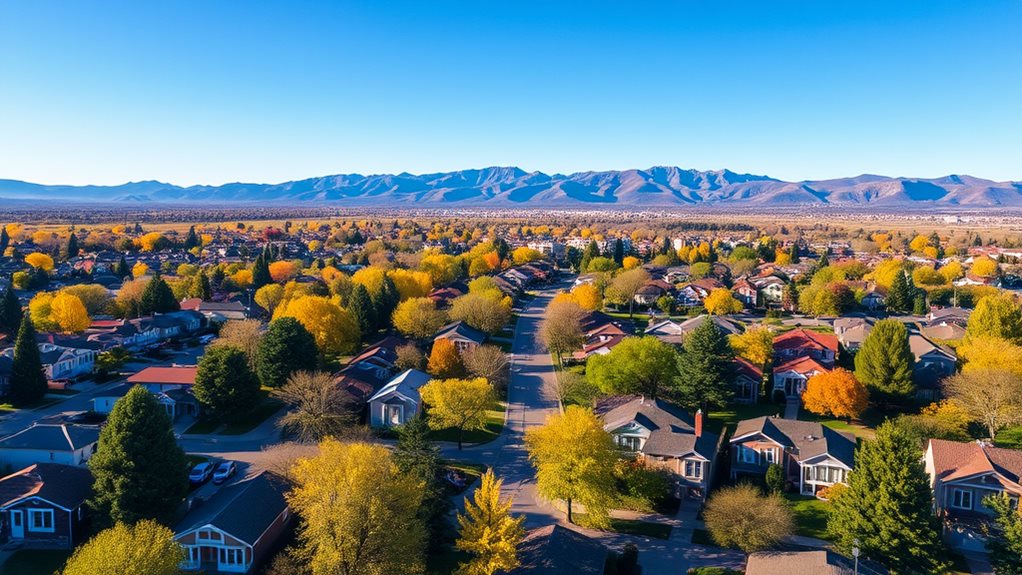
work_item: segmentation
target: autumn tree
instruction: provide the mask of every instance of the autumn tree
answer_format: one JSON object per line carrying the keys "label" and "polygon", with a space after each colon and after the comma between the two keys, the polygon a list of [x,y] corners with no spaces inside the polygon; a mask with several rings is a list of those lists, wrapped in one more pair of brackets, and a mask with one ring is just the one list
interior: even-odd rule
{"label": "autumn tree", "polygon": [[966,329],[966,337],[970,339],[983,336],[998,337],[1016,343],[1022,343],[1022,309],[1011,294],[984,296],[977,303],[969,318]]}
{"label": "autumn tree", "polygon": [[803,406],[809,411],[821,415],[831,415],[835,417],[852,419],[859,417],[868,405],[868,391],[855,377],[853,373],[843,368],[838,368],[830,372],[817,373],[808,380],[806,389],[802,397]]}
{"label": "autumn tree", "polygon": [[585,341],[582,324],[587,312],[575,302],[569,301],[553,302],[547,307],[545,316],[540,327],[539,338],[549,351],[557,357],[558,363],[562,363],[562,355],[581,349]]}
{"label": "autumn tree", "polygon": [[263,286],[256,290],[254,297],[254,302],[272,315],[275,310],[282,300],[284,292],[283,286],[271,283]]}
{"label": "autumn tree", "polygon": [[62,575],[92,575],[102,573],[116,573],[124,575],[179,575],[181,562],[186,558],[183,547],[174,539],[174,532],[154,521],[143,520],[133,525],[121,523],[100,532],[75,550],[62,571]]}
{"label": "autumn tree", "polygon": [[15,341],[13,357],[9,379],[7,396],[13,405],[20,407],[32,404],[42,399],[48,391],[47,379],[42,366],[40,353],[36,339],[36,331],[29,315],[24,315]]}
{"label": "autumn tree", "polygon": [[431,429],[438,430],[453,428],[458,432],[458,449],[462,450],[464,431],[485,430],[487,422],[487,411],[495,407],[496,395],[493,386],[483,378],[473,379],[435,379],[422,386],[419,391],[422,400],[427,406],[427,422]]}
{"label": "autumn tree", "polygon": [[981,256],[974,259],[970,270],[972,274],[981,277],[992,277],[997,276],[1000,272],[999,265],[996,260],[994,260],[986,256]]}
{"label": "autumn tree", "polygon": [[298,270],[294,263],[289,261],[276,261],[268,265],[268,270],[273,281],[279,283],[283,283],[293,278],[297,275]]}
{"label": "autumn tree", "polygon": [[602,297],[599,291],[595,285],[586,283],[579,285],[573,288],[570,293],[573,300],[582,308],[589,311],[594,311],[602,308]]}
{"label": "autumn tree", "polygon": [[25,256],[24,260],[26,264],[30,265],[34,268],[47,272],[53,271],[54,267],[54,262],[52,257],[46,254],[39,252],[34,252]]}
{"label": "autumn tree", "polygon": [[66,333],[79,333],[91,326],[91,320],[85,307],[81,300],[76,296],[64,293],[57,293],[50,305],[50,319],[58,325],[61,330]]}
{"label": "autumn tree", "polygon": [[978,368],[962,372],[944,381],[945,394],[971,416],[982,423],[990,438],[994,438],[1000,430],[1007,426],[1022,422],[1022,381],[1017,373],[1003,368]]}
{"label": "autumn tree", "polygon": [[774,332],[767,326],[756,326],[748,329],[742,333],[729,336],[728,340],[736,355],[747,360],[765,371],[773,361],[773,346]]}
{"label": "autumn tree", "polygon": [[425,369],[426,359],[423,353],[415,343],[411,342],[397,346],[395,350],[396,356],[394,363],[395,367],[402,371],[409,369],[416,369],[421,370]]}
{"label": "autumn tree", "polygon": [[315,371],[318,361],[315,337],[296,319],[291,317],[282,317],[271,322],[256,349],[256,372],[262,385],[273,387],[281,387],[292,374],[298,371]]}
{"label": "autumn tree", "polygon": [[744,308],[741,302],[734,298],[730,290],[726,288],[717,288],[710,292],[704,300],[703,304],[708,313],[712,315],[728,315],[741,312]]}
{"label": "autumn tree", "polygon": [[988,509],[992,510],[996,528],[988,530],[986,543],[990,560],[997,574],[1017,575],[1022,572],[1022,514],[1018,509],[1017,500],[1004,491],[999,493],[986,496],[983,500],[983,505]]}
{"label": "autumn tree", "polygon": [[586,377],[605,394],[642,394],[655,399],[671,392],[673,380],[677,375],[676,351],[670,345],[652,336],[625,338],[608,353],[604,355],[595,354],[589,357],[586,364]]}
{"label": "autumn tree", "polygon": [[885,319],[877,322],[863,342],[854,359],[855,369],[855,377],[872,392],[884,400],[903,399],[911,395],[914,389],[912,378],[912,367],[914,363],[914,357],[909,346],[907,329],[903,323],[895,319]]}
{"label": "autumn tree", "polygon": [[449,284],[459,278],[462,272],[458,258],[445,254],[430,254],[424,256],[420,262],[419,269],[429,275],[431,282],[434,286],[443,286]]}
{"label": "autumn tree", "polygon": [[340,354],[352,352],[359,344],[362,335],[358,324],[349,312],[341,308],[335,301],[323,296],[302,296],[280,305],[274,315],[274,319],[289,317],[295,318],[312,334],[320,351],[325,354]]}
{"label": "autumn tree", "polygon": [[459,353],[454,343],[446,338],[441,338],[434,341],[427,365],[427,370],[431,375],[441,378],[453,378],[458,377],[464,373],[464,367]]}
{"label": "autumn tree", "polygon": [[734,353],[725,335],[713,320],[713,316],[706,316],[700,324],[686,337],[682,352],[677,355],[677,375],[675,384],[681,403],[690,408],[698,407],[707,413],[710,406],[722,407],[729,401],[733,393],[732,382],[734,371]]}
{"label": "autumn tree", "polygon": [[401,473],[385,447],[358,442],[345,444],[328,438],[320,444],[318,455],[298,460],[293,472],[295,486],[287,501],[300,518],[299,539],[303,553],[308,559],[312,574],[360,575],[423,574],[424,528],[418,514],[422,498],[423,482],[410,475]]}
{"label": "autumn tree", "polygon": [[393,282],[399,294],[401,300],[406,300],[410,298],[425,297],[433,290],[433,285],[429,274],[420,271],[403,269],[396,269],[386,272]]}
{"label": "autumn tree", "polygon": [[424,340],[436,334],[438,330],[446,324],[448,320],[444,311],[437,309],[435,301],[426,297],[413,297],[403,301],[398,305],[393,314],[391,320],[395,329],[408,336],[417,339]]}
{"label": "autumn tree", "polygon": [[143,315],[151,315],[155,313],[166,313],[180,310],[180,306],[171,289],[163,278],[159,277],[155,277],[147,281],[141,295],[139,302],[139,312]]}
{"label": "autumn tree", "polygon": [[466,350],[460,354],[468,375],[485,379],[489,382],[498,390],[505,390],[509,375],[509,364],[506,353],[499,347],[492,345],[480,345]]}
{"label": "autumn tree", "polygon": [[250,319],[248,320],[229,320],[224,323],[217,338],[213,341],[210,347],[225,346],[237,348],[245,354],[250,369],[254,372],[258,370],[258,350],[263,334],[261,321]]}
{"label": "autumn tree", "polygon": [[792,511],[779,494],[763,496],[755,485],[748,484],[741,484],[720,489],[708,500],[704,513],[704,518],[707,530],[718,545],[726,547],[737,547],[743,551],[750,553],[776,547],[787,537],[794,533],[795,524]]}
{"label": "autumn tree", "polygon": [[457,549],[472,554],[474,558],[458,567],[457,575],[493,575],[499,572],[509,572],[519,565],[517,557],[517,547],[525,535],[523,527],[524,517],[515,517],[510,514],[512,499],[501,499],[502,480],[497,479],[491,468],[483,474],[480,485],[474,492],[473,501],[465,498],[465,514],[458,513],[457,519],[460,527],[459,537],[456,543]]}
{"label": "autumn tree", "polygon": [[631,270],[623,271],[616,276],[608,286],[605,292],[606,299],[617,306],[628,305],[629,315],[633,315],[634,303],[634,297],[641,288],[646,285],[650,278],[648,272],[641,268],[636,268]]}
{"label": "autumn tree", "polygon": [[290,375],[285,385],[272,391],[272,396],[280,400],[289,408],[278,424],[284,431],[304,442],[317,442],[327,437],[337,437],[345,427],[353,422],[354,418],[353,398],[337,385],[331,375],[325,372],[296,371]]}
{"label": "autumn tree", "polygon": [[603,423],[591,410],[576,406],[568,406],[563,412],[550,416],[544,425],[526,431],[525,442],[530,460],[536,471],[537,488],[541,496],[551,500],[565,500],[567,507],[567,521],[574,524],[573,504],[576,500],[586,506],[586,523],[596,528],[608,526],[609,520],[608,511],[616,495],[614,468],[618,456],[613,438],[603,427]]}
{"label": "autumn tree", "polygon": [[62,288],[59,292],[77,297],[85,307],[87,313],[91,316],[107,313],[112,297],[109,291],[104,286],[97,284],[79,284]]}

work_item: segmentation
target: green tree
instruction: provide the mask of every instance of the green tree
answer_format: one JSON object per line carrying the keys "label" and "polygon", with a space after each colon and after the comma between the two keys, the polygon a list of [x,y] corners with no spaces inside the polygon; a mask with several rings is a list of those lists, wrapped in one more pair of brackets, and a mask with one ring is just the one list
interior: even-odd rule
{"label": "green tree", "polygon": [[683,350],[677,357],[677,376],[675,386],[678,391],[682,404],[690,408],[700,407],[706,413],[710,406],[722,407],[729,401],[733,393],[732,388],[735,355],[727,338],[710,316],[706,316],[700,325],[686,337]]}
{"label": "green tree", "polygon": [[252,271],[253,277],[251,287],[257,290],[262,287],[273,282],[269,269],[269,265],[266,258],[265,254],[262,254],[257,257],[253,265]]}
{"label": "green tree", "polygon": [[125,256],[122,254],[119,260],[114,269],[114,274],[122,279],[127,278],[131,276],[131,269],[128,265]]}
{"label": "green tree", "polygon": [[966,336],[972,338],[987,336],[998,337],[1017,343],[1022,343],[1022,309],[1010,294],[983,296],[978,302],[967,323]]}
{"label": "green tree", "polygon": [[438,550],[444,541],[449,528],[448,514],[451,508],[451,502],[442,479],[442,462],[439,449],[430,438],[430,429],[426,421],[425,414],[421,412],[397,429],[398,439],[392,454],[392,459],[402,474],[417,479],[424,484],[422,501],[418,514],[428,533],[427,542],[432,552]]}
{"label": "green tree", "polygon": [[896,574],[921,573],[944,573],[947,567],[939,534],[939,523],[932,511],[932,493],[918,445],[904,429],[892,422],[885,422],[877,428],[875,438],[864,442],[856,449],[854,470],[849,473],[848,488],[832,504],[832,509],[827,528],[836,538],[837,548],[848,554],[856,544],[865,555],[886,565]]}
{"label": "green tree", "polygon": [[184,243],[184,248],[187,250],[191,250],[191,249],[200,245],[200,241],[196,233],[194,225],[189,227],[189,230]]}
{"label": "green tree", "polygon": [[900,313],[904,313],[912,310],[913,300],[913,291],[908,282],[907,275],[903,271],[899,271],[895,274],[884,303],[890,312]]}
{"label": "green tree", "polygon": [[80,248],[78,242],[77,234],[73,232],[69,234],[68,241],[66,246],[67,258],[73,258],[77,256],[80,252]]}
{"label": "green tree", "polygon": [[474,502],[465,497],[465,514],[458,514],[457,518],[460,528],[460,536],[456,543],[457,548],[474,556],[471,560],[459,566],[458,575],[493,575],[499,572],[507,572],[518,566],[517,547],[524,536],[522,525],[524,518],[511,516],[512,499],[501,499],[501,491],[502,480],[497,479],[492,470],[487,470],[481,478],[481,484],[474,494]]}
{"label": "green tree", "polygon": [[785,475],[784,468],[778,464],[771,464],[767,469],[765,476],[765,482],[770,491],[777,494],[783,493],[785,485]]}
{"label": "green tree", "polygon": [[427,406],[427,422],[431,429],[438,430],[452,428],[458,431],[458,449],[461,450],[465,431],[485,429],[487,422],[487,411],[495,406],[496,396],[493,386],[482,377],[472,379],[434,379],[419,389],[422,400]]}
{"label": "green tree", "polygon": [[1022,515],[1019,511],[1017,505],[1005,491],[999,494],[988,496],[983,500],[984,505],[989,509],[993,510],[996,528],[988,531],[986,546],[989,552],[989,556],[997,574],[1012,575],[1022,574]]}
{"label": "green tree", "polygon": [[903,323],[895,319],[885,319],[877,322],[863,342],[854,360],[856,378],[883,401],[903,399],[911,395],[914,390],[912,372],[914,357],[909,346],[907,329]]}
{"label": "green tree", "polygon": [[605,394],[643,394],[654,399],[661,396],[670,394],[677,372],[676,352],[670,345],[652,336],[625,338],[606,355],[591,355],[586,364],[586,378]]}
{"label": "green tree", "polygon": [[568,406],[563,413],[550,416],[544,425],[527,431],[524,438],[529,458],[536,470],[537,487],[540,494],[550,500],[565,500],[567,507],[567,520],[573,524],[573,502],[578,501],[585,506],[587,513],[586,522],[595,527],[606,527],[609,523],[608,511],[616,494],[614,467],[618,457],[613,438],[603,427],[603,423],[591,410],[576,406]]}
{"label": "green tree", "polygon": [[186,557],[181,545],[175,541],[173,531],[154,521],[144,520],[132,525],[121,523],[102,531],[77,549],[64,567],[62,575],[93,575],[103,573],[127,575],[178,575],[180,564]]}
{"label": "green tree", "polygon": [[593,240],[591,240],[584,250],[582,256],[579,268],[579,271],[583,273],[587,271],[592,260],[600,256],[600,252],[598,244]]}
{"label": "green tree", "polygon": [[0,225],[0,256],[6,250],[10,243],[10,237],[7,231],[5,226]]}
{"label": "green tree", "polygon": [[209,278],[205,273],[199,272],[192,280],[189,296],[198,298],[204,301],[209,301],[212,297],[212,287]]}
{"label": "green tree", "polygon": [[228,346],[217,346],[209,348],[199,361],[194,384],[194,395],[202,407],[204,416],[218,420],[235,421],[251,412],[259,401],[260,382],[257,376],[251,371],[246,357],[243,351],[237,348]]}
{"label": "green tree", "polygon": [[175,518],[178,507],[188,489],[187,475],[188,471],[184,453],[175,440],[172,423],[162,405],[144,387],[136,386],[116,402],[100,435],[97,452],[89,459],[88,464],[94,479],[91,505],[98,513],[101,523],[108,525],[121,522],[131,524],[143,519],[153,519],[167,525]]}
{"label": "green tree", "polygon": [[281,387],[293,373],[300,370],[311,371],[316,369],[318,361],[318,353],[314,336],[296,319],[291,317],[283,317],[272,321],[260,342],[256,356],[256,370],[260,383],[270,387]]}
{"label": "green tree", "polygon": [[165,313],[179,310],[180,306],[168,284],[160,277],[154,277],[147,282],[140,299],[140,313],[143,315],[150,315],[156,313]]}
{"label": "green tree", "polygon": [[354,287],[348,305],[348,310],[354,317],[359,326],[361,333],[365,336],[375,333],[377,324],[376,310],[366,286],[358,282]]}
{"label": "green tree", "polygon": [[31,404],[40,400],[44,397],[48,390],[47,379],[44,372],[38,347],[35,328],[29,315],[24,314],[16,339],[9,381],[8,396],[12,404],[19,407]]}
{"label": "green tree", "polygon": [[[401,300],[400,294],[393,280],[390,275],[385,275],[382,281],[380,290],[376,293],[372,299],[375,314],[374,316],[376,323],[373,331],[381,328],[385,328],[387,319],[390,318]],[[365,333],[373,333],[371,332],[362,332]]]}
{"label": "green tree", "polygon": [[13,332],[20,327],[22,319],[22,308],[14,291],[13,286],[9,286],[4,292],[2,299],[0,299],[0,330],[4,330]]}

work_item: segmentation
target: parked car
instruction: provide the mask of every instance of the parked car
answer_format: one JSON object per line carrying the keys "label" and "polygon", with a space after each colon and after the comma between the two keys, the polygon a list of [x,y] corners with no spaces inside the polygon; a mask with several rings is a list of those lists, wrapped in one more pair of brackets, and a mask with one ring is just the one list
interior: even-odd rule
{"label": "parked car", "polygon": [[53,390],[66,390],[72,385],[72,381],[69,379],[53,379],[47,381],[48,389]]}
{"label": "parked car", "polygon": [[213,334],[208,334],[202,336],[198,339],[199,343],[204,345],[210,343],[217,337]]}
{"label": "parked car", "polygon": [[189,475],[189,480],[192,485],[200,485],[209,480],[213,472],[213,464],[208,462],[202,462],[193,467]]}
{"label": "parked car", "polygon": [[237,470],[235,462],[231,461],[222,461],[217,467],[213,475],[213,483],[218,485],[223,483],[235,474]]}

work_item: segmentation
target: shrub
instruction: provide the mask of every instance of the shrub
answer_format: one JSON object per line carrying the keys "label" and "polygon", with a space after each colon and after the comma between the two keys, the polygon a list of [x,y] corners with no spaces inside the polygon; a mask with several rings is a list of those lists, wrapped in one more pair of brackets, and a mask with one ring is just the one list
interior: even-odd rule
{"label": "shrub", "polygon": [[637,461],[621,461],[616,465],[615,475],[622,505],[630,509],[638,511],[652,511],[669,497],[670,493],[671,481],[666,471],[650,468]]}
{"label": "shrub", "polygon": [[847,486],[843,484],[838,483],[831,486],[821,488],[817,493],[818,497],[825,500],[832,501],[836,499],[847,490]]}
{"label": "shrub", "polygon": [[717,544],[726,547],[736,547],[747,553],[772,548],[794,532],[793,511],[779,495],[763,496],[758,488],[752,485],[741,484],[736,486],[719,490],[707,503],[704,513],[706,527]]}
{"label": "shrub", "polygon": [[721,567],[695,567],[691,568],[687,571],[687,575],[742,575],[743,572],[738,570]]}
{"label": "shrub", "polygon": [[783,493],[785,486],[785,476],[783,467],[778,464],[771,464],[768,468],[765,475],[765,483],[771,493]]}

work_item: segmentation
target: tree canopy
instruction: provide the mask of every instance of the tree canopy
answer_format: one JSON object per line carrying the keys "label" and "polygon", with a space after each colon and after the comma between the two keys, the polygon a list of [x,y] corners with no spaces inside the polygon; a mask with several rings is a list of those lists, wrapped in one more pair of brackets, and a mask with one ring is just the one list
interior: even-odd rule
{"label": "tree canopy", "polygon": [[184,548],[174,540],[174,532],[154,521],[144,519],[133,525],[121,523],[102,531],[76,549],[62,571],[62,575],[92,575],[103,573],[126,575],[178,575],[181,562],[185,559]]}
{"label": "tree canopy", "polygon": [[856,378],[874,394],[885,400],[904,400],[914,392],[912,376],[914,357],[909,346],[907,329],[903,323],[895,319],[885,319],[877,322],[863,342],[854,359]]}
{"label": "tree canopy", "polygon": [[642,394],[654,398],[670,394],[677,372],[676,353],[670,345],[652,336],[625,338],[608,353],[604,355],[594,354],[586,362],[586,377],[605,394]]}

